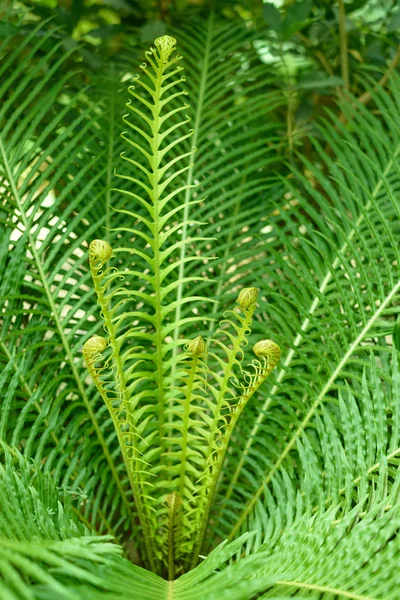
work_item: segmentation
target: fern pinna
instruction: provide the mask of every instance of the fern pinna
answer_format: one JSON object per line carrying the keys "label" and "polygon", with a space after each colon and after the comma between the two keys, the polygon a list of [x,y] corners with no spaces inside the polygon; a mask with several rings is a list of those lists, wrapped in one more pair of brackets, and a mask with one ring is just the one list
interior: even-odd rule
{"label": "fern pinna", "polygon": [[[173,37],[163,36],[146,54],[146,63],[141,66],[144,78],[136,77],[136,86],[128,88],[134,103],[128,102],[129,113],[123,120],[129,131],[121,134],[127,145],[127,154],[121,153],[128,170],[117,175],[132,184],[130,190],[121,190],[125,201],[115,209],[116,229],[132,242],[128,247],[111,246],[107,241],[95,239],[89,245],[90,268],[106,336],[92,336],[84,345],[84,357],[91,376],[109,411],[116,431],[134,499],[134,512],[143,545],[139,542],[143,564],[170,579],[196,565],[201,551],[210,510],[232,431],[245,405],[278,362],[280,354],[278,346],[270,340],[259,341],[253,348],[256,358],[243,369],[244,351],[257,302],[257,290],[249,287],[240,291],[235,308],[225,314],[219,328],[207,345],[200,335],[189,337],[196,325],[205,321],[197,314],[175,321],[176,310],[187,302],[203,306],[210,300],[196,296],[182,297],[178,290],[203,276],[185,276],[184,264],[195,259],[201,272],[201,258],[181,251],[184,246],[196,247],[197,238],[193,229],[200,224],[183,219],[188,207],[178,199],[192,184],[184,183],[181,177],[191,167],[190,159],[196,148],[187,146],[192,132],[186,128],[190,118],[182,115],[189,105],[181,102],[187,93],[180,85],[184,80]],[[190,235],[181,236],[182,228]]]}

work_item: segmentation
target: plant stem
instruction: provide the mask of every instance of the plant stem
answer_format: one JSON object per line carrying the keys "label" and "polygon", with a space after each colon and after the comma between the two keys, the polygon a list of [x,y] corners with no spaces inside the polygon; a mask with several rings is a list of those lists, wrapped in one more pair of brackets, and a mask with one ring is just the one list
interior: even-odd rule
{"label": "plant stem", "polygon": [[163,450],[165,446],[165,398],[163,364],[162,310],[161,281],[160,273],[161,269],[160,226],[160,208],[159,171],[161,159],[159,149],[161,141],[159,134],[159,118],[160,108],[159,104],[163,77],[163,65],[156,57],[155,61],[157,65],[157,82],[155,83],[154,102],[152,109],[152,121],[151,128],[152,132],[151,145],[151,157],[150,164],[152,169],[151,186],[152,187],[150,196],[154,209],[154,246],[153,250],[154,256],[154,276],[153,287],[156,301],[155,328],[156,335],[157,377],[157,394],[159,417],[159,444]]}
{"label": "plant stem", "polygon": [[[395,55],[389,65],[382,77],[375,86],[374,89],[385,86],[391,74],[395,69],[400,61],[400,46],[398,46]],[[372,99],[372,90],[364,92],[358,99],[358,103],[359,102],[365,105]]]}
{"label": "plant stem", "polygon": [[321,51],[314,48],[312,42],[305,35],[298,31],[297,36],[309,49],[312,55],[316,57],[320,62],[323,67],[328,74],[333,77],[334,75],[334,71],[331,65],[325,55]]}
{"label": "plant stem", "polygon": [[347,38],[345,20],[346,22],[346,15],[345,11],[344,0],[338,0],[339,17],[338,21],[339,27],[340,53],[341,74],[343,81],[343,90],[345,95],[348,95],[350,86],[349,79],[348,47],[348,43]]}
{"label": "plant stem", "polygon": [[194,382],[195,381],[196,369],[198,361],[198,357],[194,356],[191,361],[188,380],[185,393],[186,398],[185,399],[182,438],[182,451],[178,493],[180,498],[183,499],[185,487],[185,478],[188,444],[188,436],[190,413],[191,401]]}
{"label": "plant stem", "polygon": [[178,513],[179,508],[180,500],[179,496],[174,492],[169,499],[169,507],[168,530],[168,579],[170,582],[174,580],[175,574],[175,530],[177,522],[176,518]]}
{"label": "plant stem", "polygon": [[[211,464],[210,458],[213,453],[213,445],[216,441],[216,437],[218,430],[218,424],[220,419],[225,397],[231,380],[234,375],[233,371],[237,356],[246,337],[246,333],[250,327],[255,307],[246,311],[236,338],[233,343],[233,347],[229,353],[228,360],[224,369],[224,375],[220,383],[220,388],[216,401],[216,407],[213,420],[210,426],[211,431],[210,440],[207,451],[207,463]],[[222,446],[218,448],[218,459],[214,463],[211,478],[211,483],[206,497],[202,499],[202,505],[200,505],[201,517],[201,525],[195,542],[193,548],[193,554],[191,564],[191,569],[196,566],[199,554],[202,546],[211,508],[213,501],[222,463],[220,459],[225,456],[226,445],[231,435],[225,430],[223,438]]]}

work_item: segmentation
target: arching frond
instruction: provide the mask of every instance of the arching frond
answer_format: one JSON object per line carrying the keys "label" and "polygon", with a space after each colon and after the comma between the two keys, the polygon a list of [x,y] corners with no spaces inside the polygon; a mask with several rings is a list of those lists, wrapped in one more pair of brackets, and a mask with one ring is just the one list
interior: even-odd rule
{"label": "arching frond", "polygon": [[[400,283],[398,273],[398,203],[396,197],[398,185],[398,135],[391,125],[393,112],[392,101],[385,92],[378,92],[376,99],[393,137],[389,145],[382,133],[382,125],[361,107],[348,113],[351,130],[336,122],[321,130],[338,157],[334,161],[316,141],[315,145],[321,159],[321,165],[306,164],[310,181],[297,171],[297,187],[291,186],[291,197],[296,201],[286,207],[271,223],[271,262],[264,291],[268,294],[268,322],[281,348],[286,349],[274,383],[261,401],[253,406],[253,419],[249,418],[240,433],[246,444],[232,454],[226,474],[227,486],[221,496],[236,505],[239,497],[246,501],[239,514],[223,518],[225,523],[232,522],[231,536],[236,535],[283,470],[293,473],[306,432],[315,428],[325,407],[334,401],[348,382],[356,398],[363,388],[363,369],[371,370],[370,354],[372,350],[380,370],[372,389],[376,387],[389,368],[392,351],[391,335],[399,297]],[[380,461],[373,446],[368,442],[367,470]],[[373,421],[379,423],[388,407],[381,396]],[[379,443],[385,454],[396,462],[396,457],[385,441],[388,437],[381,432],[384,437]],[[357,427],[357,414],[361,410],[357,402],[349,416],[352,428]],[[323,164],[332,177],[327,177],[321,170]],[[363,470],[363,463],[358,463],[359,476]],[[358,462],[353,455],[350,465]],[[399,85],[395,79],[392,91]],[[356,437],[364,434],[357,430]]]}
{"label": "arching frond", "polygon": [[[1,132],[2,248],[3,265],[0,291],[2,320],[0,354],[2,362],[9,365],[8,373],[15,383],[15,396],[5,403],[5,417],[2,421],[2,439],[14,446],[24,447],[25,455],[46,463],[46,469],[56,477],[61,477],[87,500],[82,506],[86,518],[104,532],[119,536],[126,528],[126,517],[130,511],[129,491],[113,456],[118,448],[109,435],[102,405],[93,400],[92,390],[85,385],[86,376],[80,356],[81,336],[89,335],[98,328],[94,315],[89,269],[86,262],[86,235],[95,235],[104,224],[104,212],[101,207],[107,205],[102,183],[106,178],[105,157],[96,144],[98,107],[89,101],[87,90],[76,90],[72,73],[55,79],[68,56],[54,41],[51,30],[44,32],[37,25],[12,51],[7,52],[7,38],[0,50],[6,57],[2,64],[2,103],[0,111]],[[93,455],[97,456],[97,468],[101,465],[102,477],[96,478],[97,469],[91,463]],[[102,496],[105,500],[102,509],[98,503]],[[127,520],[134,526],[134,516]],[[42,78],[44,65],[49,66]]]}

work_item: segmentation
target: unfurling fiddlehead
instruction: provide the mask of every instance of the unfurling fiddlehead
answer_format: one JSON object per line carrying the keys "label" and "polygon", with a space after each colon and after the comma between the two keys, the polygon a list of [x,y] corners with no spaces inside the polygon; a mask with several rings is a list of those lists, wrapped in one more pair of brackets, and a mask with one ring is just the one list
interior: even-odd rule
{"label": "unfurling fiddlehead", "polygon": [[135,102],[126,104],[130,114],[122,118],[129,131],[122,134],[131,155],[121,154],[128,171],[117,175],[130,184],[130,189],[119,190],[126,203],[115,208],[114,244],[96,238],[89,245],[89,263],[106,337],[94,336],[84,344],[84,358],[90,374],[112,417],[132,492],[143,544],[139,535],[139,546],[145,566],[171,579],[197,563],[230,437],[241,412],[279,360],[280,349],[272,341],[262,340],[253,347],[256,357],[245,370],[242,365],[257,300],[257,288],[246,288],[240,291],[235,308],[226,312],[215,335],[207,344],[200,335],[187,341],[199,321],[204,328],[204,318],[184,309],[186,304],[195,303],[204,308],[211,299],[195,296],[182,298],[181,289],[202,277],[185,275],[184,264],[200,258],[181,251],[185,244],[195,245],[201,238],[191,235],[180,236],[182,230],[191,231],[200,224],[187,218],[187,209],[201,201],[196,199],[184,205],[181,197],[189,188],[180,177],[189,169],[194,149],[187,146],[192,131],[185,131],[189,118],[180,116],[189,106],[180,100],[188,93],[178,87],[184,80],[179,56],[174,56],[175,39],[165,36],[155,41],[155,47],[146,53],[146,63],[141,66],[143,75],[128,89]]}
{"label": "unfurling fiddlehead", "polygon": [[214,401],[211,405],[210,433],[207,437],[207,448],[205,454],[205,467],[201,477],[202,485],[199,492],[197,507],[198,528],[192,546],[191,566],[194,567],[197,563],[204,538],[207,523],[230,438],[235,425],[244,407],[277,363],[279,347],[271,341],[271,353],[263,346],[264,355],[262,365],[259,360],[251,363],[250,368],[255,370],[255,373],[244,372],[244,384],[240,382],[242,375],[243,347],[247,345],[247,338],[251,332],[252,319],[256,306],[258,293],[256,288],[245,288],[239,293],[236,309],[226,312],[211,343],[217,346],[215,352],[209,354],[215,365],[210,376],[209,388]]}
{"label": "unfurling fiddlehead", "polygon": [[96,363],[102,359],[102,355],[107,346],[107,340],[103,337],[95,335],[85,342],[83,349],[83,353],[86,365],[94,383],[95,383],[96,387],[104,400],[108,401],[107,395],[100,378],[101,371],[96,368]]}

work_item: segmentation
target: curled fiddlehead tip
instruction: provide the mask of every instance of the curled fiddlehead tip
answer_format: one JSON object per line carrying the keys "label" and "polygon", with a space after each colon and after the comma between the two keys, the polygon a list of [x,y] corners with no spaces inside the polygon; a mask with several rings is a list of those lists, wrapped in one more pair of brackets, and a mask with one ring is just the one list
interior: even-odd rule
{"label": "curled fiddlehead tip", "polygon": [[167,61],[174,50],[176,45],[176,39],[170,36],[166,35],[156,39],[154,43],[157,48],[158,48],[160,57],[162,61]]}
{"label": "curled fiddlehead tip", "polygon": [[92,357],[100,354],[106,349],[107,345],[107,341],[104,337],[97,335],[93,335],[90,339],[86,341],[83,347],[83,352],[85,357]]}
{"label": "curled fiddlehead tip", "polygon": [[202,336],[199,336],[190,341],[187,347],[187,351],[194,356],[200,356],[206,352],[206,344]]}
{"label": "curled fiddlehead tip", "polygon": [[253,350],[257,357],[262,357],[267,358],[272,361],[274,365],[280,360],[281,350],[277,344],[270,340],[261,340],[254,345]]}
{"label": "curled fiddlehead tip", "polygon": [[111,258],[112,254],[112,249],[109,243],[103,240],[95,239],[90,243],[89,248],[89,257],[90,261],[99,261],[102,265]]}
{"label": "curled fiddlehead tip", "polygon": [[237,297],[237,302],[241,308],[245,310],[251,308],[255,308],[256,303],[258,294],[257,288],[251,287],[249,288],[243,288],[239,294],[238,299]]}

